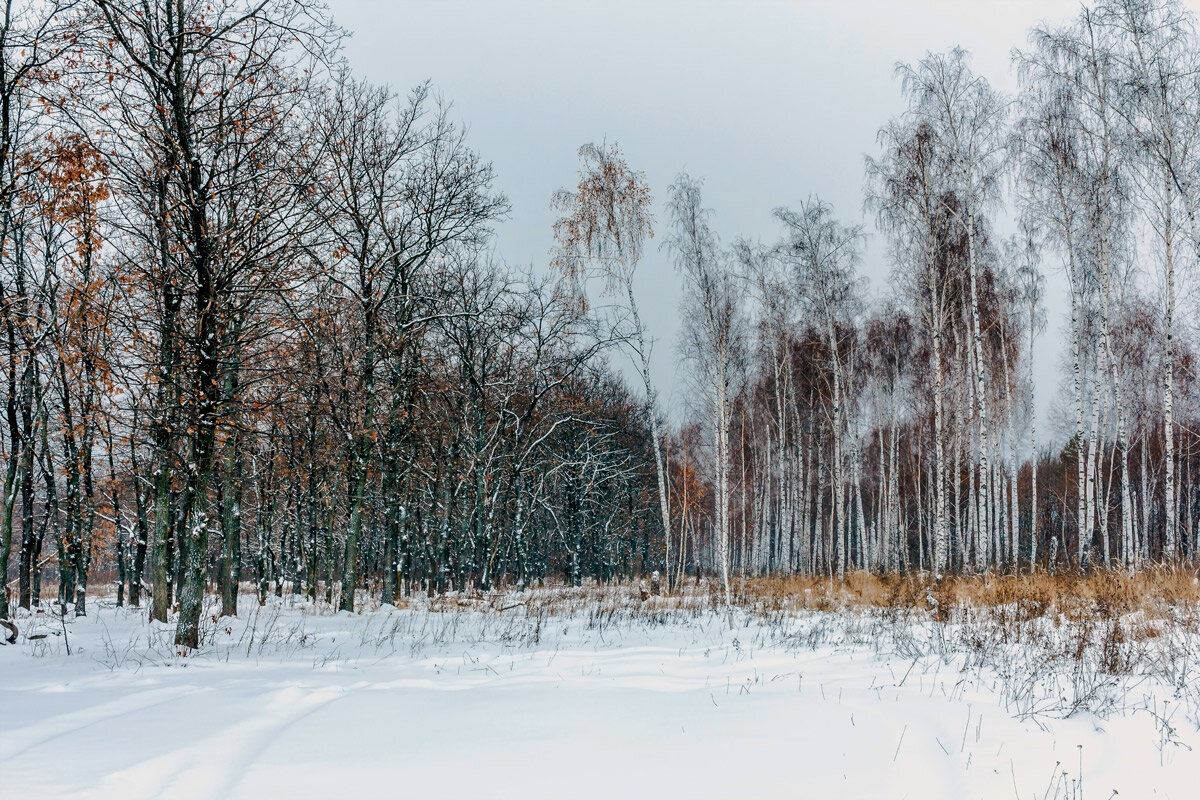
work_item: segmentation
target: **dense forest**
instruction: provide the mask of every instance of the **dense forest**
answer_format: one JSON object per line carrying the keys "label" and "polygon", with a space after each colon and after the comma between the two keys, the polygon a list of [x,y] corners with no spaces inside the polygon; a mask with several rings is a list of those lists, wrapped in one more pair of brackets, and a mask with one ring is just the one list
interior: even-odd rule
{"label": "dense forest", "polygon": [[[558,218],[545,264],[518,271],[497,259],[494,227],[509,211],[498,177],[427,83],[403,93],[356,78],[341,53],[342,32],[322,5],[300,0],[6,0],[0,38],[0,273],[4,479],[0,529],[0,617],[50,601],[84,615],[90,580],[114,584],[116,600],[177,621],[176,643],[196,647],[207,596],[234,615],[239,588],[301,595],[351,611],[368,596],[390,603],[410,593],[662,574],[668,583],[715,574],[729,597],[732,576],[782,572],[843,577],[848,570],[958,572],[1124,568],[1194,559],[1200,498],[1200,420],[1188,297],[1200,240],[1200,44],[1190,12],[1173,0],[1104,0],[1058,26],[1037,28],[1012,55],[1021,90],[1009,98],[972,71],[967,53],[955,48],[895,69],[907,110],[879,127],[877,151],[865,158],[864,198],[893,272],[874,293],[857,272],[867,238],[818,197],[776,212],[777,242],[719,236],[699,178],[681,173],[669,187],[652,187],[615,144],[585,145],[551,204]],[[666,409],[650,366],[655,322],[640,307],[634,278],[646,264],[675,269],[684,286],[682,359],[689,381],[686,408]],[[1049,323],[1067,331],[1061,386],[1035,385],[1031,366]],[[1043,274],[1065,273],[1070,308],[1046,314]],[[1036,404],[1053,395],[1059,438],[1036,429]]]}

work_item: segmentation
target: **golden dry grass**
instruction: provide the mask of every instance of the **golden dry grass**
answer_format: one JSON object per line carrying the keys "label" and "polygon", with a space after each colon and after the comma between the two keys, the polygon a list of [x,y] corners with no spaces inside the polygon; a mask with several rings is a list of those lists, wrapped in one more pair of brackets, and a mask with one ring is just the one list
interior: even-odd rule
{"label": "golden dry grass", "polygon": [[[864,572],[850,572],[842,582],[825,578],[792,576],[752,577],[733,580],[733,605],[753,615],[779,616],[814,611],[880,611],[905,614],[916,612],[944,622],[981,614],[1018,622],[1044,617],[1065,621],[1112,620],[1135,614],[1144,621],[1184,617],[1200,620],[1200,583],[1191,569],[1161,567],[1138,572],[1096,571],[1089,573],[948,576],[939,581],[920,575],[880,575]],[[470,610],[547,615],[585,614],[604,617],[623,614],[641,616],[669,612],[703,613],[724,608],[724,598],[719,581],[710,579],[697,582],[689,578],[668,595],[649,595],[644,580],[615,583],[587,583],[579,588],[552,582],[531,591],[500,589],[488,592],[470,591],[415,600],[420,607],[437,613]]]}
{"label": "golden dry grass", "polygon": [[780,610],[832,610],[852,608],[932,609],[942,616],[957,608],[992,609],[1003,606],[1013,607],[1029,618],[1057,612],[1072,618],[1080,615],[1110,617],[1141,611],[1155,617],[1173,609],[1188,609],[1200,604],[1200,581],[1193,569],[1158,567],[1131,574],[1121,571],[1094,571],[1085,575],[1077,573],[949,576],[935,582],[930,576],[906,575],[880,575],[862,572],[848,574],[844,582],[823,578],[789,576],[747,579],[738,589],[740,603]]}
{"label": "golden dry grass", "polygon": [[[825,577],[781,576],[734,578],[733,605],[753,614],[784,615],[808,611],[875,610],[929,613],[935,620],[950,621],[975,612],[999,613],[1016,621],[1047,617],[1071,621],[1121,618],[1139,611],[1141,619],[1154,620],[1183,616],[1200,619],[1200,582],[1194,569],[1178,567],[1157,567],[1133,573],[1097,570],[1087,574],[1063,573],[952,575],[935,582],[931,576],[850,572],[842,582]],[[649,595],[645,580],[610,583],[587,582],[579,588],[552,581],[530,592],[503,588],[488,592],[468,591],[430,597],[420,595],[398,601],[401,607],[415,606],[434,612],[477,611],[530,613],[552,615],[585,613],[604,616],[627,612],[636,615],[668,611],[700,613],[725,607],[720,581],[686,579],[671,594]],[[89,596],[112,600],[112,586],[102,582],[89,589]],[[361,610],[379,608],[378,596],[364,595]],[[55,594],[52,583],[43,587],[43,599],[51,602]]]}

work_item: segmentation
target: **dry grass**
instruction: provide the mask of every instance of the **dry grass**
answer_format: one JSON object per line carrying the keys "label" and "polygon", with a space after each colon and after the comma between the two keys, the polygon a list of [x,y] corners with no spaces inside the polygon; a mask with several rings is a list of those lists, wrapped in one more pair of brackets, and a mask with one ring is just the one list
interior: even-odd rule
{"label": "dry grass", "polygon": [[1200,603],[1200,581],[1193,570],[1161,567],[1130,574],[1118,571],[1049,574],[949,576],[939,581],[920,575],[878,575],[862,572],[848,574],[845,581],[791,576],[747,579],[738,591],[737,602],[748,607],[782,611],[863,609],[930,610],[940,621],[949,621],[959,611],[1010,608],[1023,618],[1060,615],[1070,619],[1118,617],[1137,612],[1153,617],[1195,609]]}
{"label": "dry grass", "polygon": [[[733,605],[751,614],[775,615],[811,611],[858,611],[923,612],[944,623],[987,610],[1024,620],[1046,617],[1073,621],[1120,618],[1135,614],[1148,620],[1200,615],[1200,581],[1194,568],[1157,567],[1133,573],[1097,570],[1089,573],[949,575],[936,582],[927,574],[885,574],[850,572],[842,582],[826,577],[781,576],[734,578]],[[695,581],[688,578],[670,594],[650,595],[645,581],[602,583],[589,581],[579,588],[555,582],[526,591],[503,588],[492,591],[466,591],[428,597],[421,594],[398,601],[399,607],[441,612],[473,610],[503,612],[520,610],[550,615],[576,614],[583,611],[600,614],[671,612],[707,612],[724,608],[724,597],[718,580]],[[89,588],[89,598],[114,599],[115,592],[109,583],[97,583]],[[380,606],[378,597],[364,591],[357,602],[360,610],[374,610]],[[43,602],[54,602],[54,585],[44,585]],[[254,592],[243,586],[243,594]]]}
{"label": "dry grass", "polygon": [[[774,617],[805,612],[865,611],[905,615],[918,612],[940,622],[962,621],[983,615],[1023,621],[1045,618],[1062,622],[1110,620],[1134,616],[1146,620],[1200,617],[1200,581],[1192,569],[1159,567],[1131,574],[1119,571],[1095,571],[1088,573],[948,576],[937,582],[927,575],[884,575],[853,571],[841,582],[825,577],[776,576],[734,579],[733,606],[751,615]],[[491,591],[472,590],[428,597],[422,594],[400,601],[398,606],[436,612],[483,611],[559,616],[577,614],[651,616],[658,613],[707,613],[724,609],[724,596],[718,580],[688,580],[669,594],[650,595],[644,581],[600,583],[590,581],[579,587],[551,582],[525,591],[502,587]],[[379,608],[379,599],[363,593],[358,602],[362,611]]]}

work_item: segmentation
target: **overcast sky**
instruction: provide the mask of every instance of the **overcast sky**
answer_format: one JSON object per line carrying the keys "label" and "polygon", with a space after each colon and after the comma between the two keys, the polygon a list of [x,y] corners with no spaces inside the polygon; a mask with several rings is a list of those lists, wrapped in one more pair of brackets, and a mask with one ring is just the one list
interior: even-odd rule
{"label": "overcast sky", "polygon": [[[672,0],[329,0],[336,21],[353,33],[345,51],[358,74],[402,91],[426,79],[454,105],[454,115],[469,125],[471,144],[495,166],[500,187],[511,200],[512,215],[498,227],[497,251],[510,264],[545,267],[552,244],[550,198],[556,189],[576,183],[577,147],[586,141],[618,141],[633,167],[644,170],[654,192],[660,221],[667,187],[681,168],[705,179],[705,202],[716,211],[714,223],[726,243],[740,235],[771,241],[779,234],[769,212],[816,194],[833,204],[844,221],[869,223],[862,210],[864,155],[876,153],[876,131],[903,107],[893,65],[960,44],[971,52],[973,67],[1005,92],[1017,87],[1009,56],[1039,21],[1063,22],[1078,11],[1078,0],[797,0],[769,2]],[[639,294],[648,326],[657,340],[654,356],[655,379],[670,406],[683,406],[676,344],[678,283],[666,257],[653,246],[641,267]],[[1047,263],[1049,329],[1037,369],[1043,414],[1058,385],[1065,289],[1057,263]],[[887,246],[881,237],[871,236],[863,269],[875,297],[887,292]]]}

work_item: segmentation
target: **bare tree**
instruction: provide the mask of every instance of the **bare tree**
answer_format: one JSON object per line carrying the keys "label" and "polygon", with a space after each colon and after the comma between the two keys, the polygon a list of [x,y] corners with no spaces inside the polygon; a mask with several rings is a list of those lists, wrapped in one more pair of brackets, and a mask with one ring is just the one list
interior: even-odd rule
{"label": "bare tree", "polygon": [[696,366],[699,379],[709,392],[706,405],[712,435],[716,517],[716,546],[727,607],[732,603],[730,576],[730,539],[733,531],[730,520],[731,474],[730,436],[732,402],[743,365],[744,322],[740,287],[709,223],[712,212],[702,206],[701,182],[682,172],[671,186],[668,205],[672,231],[666,243],[684,280],[683,318],[687,321],[684,346],[687,354]]}
{"label": "bare tree", "polygon": [[1200,152],[1200,84],[1195,80],[1200,63],[1196,50],[1193,16],[1175,0],[1114,0],[1098,4],[1096,18],[1114,40],[1113,51],[1117,64],[1114,108],[1132,132],[1130,165],[1136,174],[1135,186],[1145,201],[1146,217],[1160,248],[1163,288],[1161,373],[1164,451],[1165,557],[1175,558],[1178,546],[1178,502],[1176,467],[1174,405],[1177,364],[1175,351],[1177,278],[1181,241],[1186,235],[1195,247],[1200,245],[1194,184]]}
{"label": "bare tree", "polygon": [[[1131,559],[1132,521],[1128,471],[1126,403],[1117,378],[1117,365],[1112,342],[1116,305],[1128,254],[1128,173],[1127,144],[1130,133],[1120,114],[1119,81],[1113,43],[1093,10],[1084,8],[1074,24],[1057,29],[1039,28],[1032,33],[1033,51],[1016,55],[1025,84],[1047,111],[1034,113],[1035,128],[1044,131],[1043,142],[1033,149],[1034,154],[1050,154],[1050,169],[1036,171],[1054,178],[1048,185],[1053,195],[1060,195],[1059,205],[1069,203],[1072,223],[1070,264],[1081,292],[1088,280],[1096,284],[1099,310],[1099,339],[1102,367],[1096,372],[1089,451],[1089,483],[1098,454],[1102,395],[1108,394],[1113,405],[1121,498],[1121,559]],[[1077,555],[1081,562],[1093,539],[1093,514],[1089,511],[1079,537]],[[1108,526],[1100,525],[1102,556],[1106,567],[1110,557]]]}
{"label": "bare tree", "polygon": [[[287,139],[291,113],[304,99],[303,85],[334,35],[326,19],[302,3],[158,0],[152,3],[96,0],[101,34],[95,38],[99,61],[112,67],[107,96],[125,125],[118,130],[140,171],[156,186],[160,213],[152,227],[163,259],[164,354],[159,381],[179,388],[162,400],[180,403],[184,427],[180,507],[180,612],[175,640],[182,646],[197,647],[208,559],[209,499],[219,435],[230,401],[224,396],[223,361],[239,293],[256,288],[262,262],[245,251],[247,222],[273,209],[252,209],[249,217],[229,210],[247,211],[238,201],[250,177],[264,170],[285,174],[275,148]],[[170,517],[170,475],[176,470],[161,445],[157,470],[162,481],[156,501],[155,616],[165,617],[161,567],[167,531],[163,518]],[[295,183],[282,177],[282,187]],[[170,444],[166,433],[159,445]]]}
{"label": "bare tree", "polygon": [[859,226],[844,226],[836,220],[832,207],[817,198],[812,198],[801,205],[798,211],[782,208],[775,210],[775,216],[785,227],[785,237],[780,247],[781,252],[793,267],[802,297],[815,327],[825,337],[828,348],[831,379],[832,411],[833,524],[838,544],[837,573],[839,581],[844,578],[847,561],[849,523],[845,508],[845,440],[848,426],[846,405],[849,392],[847,373],[847,347],[843,340],[847,330],[854,331],[860,306],[858,292],[860,283],[855,273],[862,254],[863,236]]}
{"label": "bare tree", "polygon": [[611,146],[588,143],[579,148],[580,179],[575,191],[561,190],[553,197],[552,206],[564,215],[554,224],[557,247],[556,263],[564,274],[579,282],[593,272],[602,280],[605,292],[616,298],[624,317],[615,323],[619,338],[625,339],[640,371],[646,396],[646,413],[651,432],[665,545],[665,569],[668,591],[672,588],[671,526],[666,464],[656,391],[650,376],[651,343],[641,316],[634,288],[634,280],[647,238],[653,237],[652,196],[643,174],[630,168],[616,143]]}
{"label": "bare tree", "polygon": [[1030,516],[1030,538],[1029,559],[1031,567],[1036,564],[1039,533],[1038,498],[1037,480],[1038,476],[1036,381],[1034,370],[1035,347],[1038,335],[1046,325],[1045,314],[1042,304],[1044,293],[1044,278],[1040,270],[1041,242],[1031,221],[1024,219],[1021,224],[1019,233],[1014,236],[1010,246],[1016,262],[1016,277],[1019,299],[1024,308],[1027,342],[1027,376],[1028,394],[1026,398],[1026,410],[1029,427],[1029,460],[1031,471],[1029,500]]}
{"label": "bare tree", "polygon": [[932,490],[933,528],[932,568],[939,576],[948,566],[947,480],[946,429],[944,405],[946,366],[944,354],[951,311],[945,266],[950,247],[943,225],[944,162],[935,153],[936,144],[928,124],[894,121],[879,131],[879,141],[885,151],[879,160],[867,158],[868,206],[874,209],[881,227],[888,233],[900,286],[916,307],[921,331],[927,338],[932,387],[934,453]]}
{"label": "bare tree", "polygon": [[[11,549],[14,513],[17,497],[21,495],[21,551],[19,571],[19,603],[29,608],[37,549],[34,527],[34,482],[38,416],[35,407],[41,384],[37,356],[47,334],[37,298],[42,283],[35,275],[34,229],[38,221],[38,170],[51,128],[46,119],[44,102],[56,94],[55,86],[64,54],[73,44],[74,27],[78,25],[77,3],[66,0],[5,1],[0,22],[0,322],[5,340],[6,423],[9,448],[3,486],[2,523],[0,527],[0,579],[6,581]],[[0,591],[0,619],[9,614],[7,591]]]}
{"label": "bare tree", "polygon": [[[371,458],[378,439],[382,366],[401,363],[412,354],[414,328],[433,313],[427,273],[436,256],[456,244],[480,242],[487,235],[489,223],[507,210],[506,200],[491,190],[492,170],[467,147],[463,134],[450,120],[444,105],[428,112],[428,86],[419,86],[402,106],[388,89],[369,86],[342,72],[316,112],[315,133],[320,153],[314,160],[310,207],[323,223],[309,251],[320,271],[321,291],[348,304],[350,329],[358,344],[353,353],[341,353],[324,391],[340,401],[329,410],[346,443],[350,505],[341,579],[341,609],[353,611]],[[393,541],[390,587],[397,571]]]}
{"label": "bare tree", "polygon": [[923,125],[933,139],[933,152],[943,161],[947,188],[959,202],[947,205],[965,232],[972,343],[971,360],[975,386],[975,416],[978,427],[978,495],[972,501],[980,522],[978,555],[980,568],[987,563],[987,545],[998,527],[995,510],[992,506],[988,416],[983,333],[981,325],[977,232],[981,218],[995,202],[1004,165],[1006,104],[985,79],[970,71],[965,50],[957,47],[946,54],[929,54],[915,66],[901,64],[896,68],[910,105],[907,113],[916,125]]}

